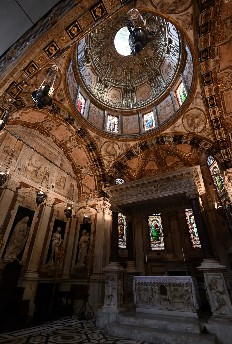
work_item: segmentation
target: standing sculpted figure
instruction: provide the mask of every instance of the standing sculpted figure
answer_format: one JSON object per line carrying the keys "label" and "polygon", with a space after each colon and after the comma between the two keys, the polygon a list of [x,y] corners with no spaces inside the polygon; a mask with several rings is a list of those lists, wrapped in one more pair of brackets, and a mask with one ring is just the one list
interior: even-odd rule
{"label": "standing sculpted figure", "polygon": [[79,248],[78,261],[78,265],[85,265],[86,263],[86,259],[88,251],[89,243],[89,233],[86,232],[86,230],[83,230],[82,235],[79,242]]}
{"label": "standing sculpted figure", "polygon": [[55,262],[55,258],[59,251],[59,247],[61,243],[62,245],[61,231],[61,227],[57,227],[56,231],[55,232],[52,237],[51,250],[49,261],[49,263],[53,263]]}
{"label": "standing sculpted figure", "polygon": [[27,215],[15,225],[14,229],[9,242],[7,246],[5,255],[4,259],[11,261],[16,260],[18,256],[22,251],[24,247],[27,240],[30,228],[28,225],[28,223],[30,219]]}

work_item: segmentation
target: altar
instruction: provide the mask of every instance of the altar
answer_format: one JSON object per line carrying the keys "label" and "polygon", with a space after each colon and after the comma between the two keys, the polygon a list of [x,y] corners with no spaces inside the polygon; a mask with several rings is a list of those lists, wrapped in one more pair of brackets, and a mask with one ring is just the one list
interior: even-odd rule
{"label": "altar", "polygon": [[196,313],[199,306],[198,290],[192,276],[135,276],[133,281],[134,301],[137,312],[152,313],[156,314],[171,315],[171,314],[192,317],[197,317]]}

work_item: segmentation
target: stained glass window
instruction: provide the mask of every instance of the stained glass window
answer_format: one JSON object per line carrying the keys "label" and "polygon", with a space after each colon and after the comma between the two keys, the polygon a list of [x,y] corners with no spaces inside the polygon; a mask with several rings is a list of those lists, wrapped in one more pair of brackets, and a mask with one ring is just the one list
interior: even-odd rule
{"label": "stained glass window", "polygon": [[176,94],[180,107],[183,104],[187,97],[187,91],[183,83],[181,82],[177,89],[176,90]]}
{"label": "stained glass window", "polygon": [[121,178],[116,178],[115,181],[116,186],[117,185],[124,184],[125,182],[125,180]]}
{"label": "stained glass window", "polygon": [[121,249],[126,249],[126,243],[127,229],[126,220],[126,216],[125,216],[121,213],[119,213],[118,216],[118,247]]}
{"label": "stained glass window", "polygon": [[119,120],[118,116],[115,116],[108,114],[107,117],[106,130],[114,133],[118,133],[118,130]]}
{"label": "stained glass window", "polygon": [[155,128],[155,118],[154,113],[153,111],[143,115],[144,129],[145,131]]}
{"label": "stained glass window", "polygon": [[165,249],[164,244],[164,238],[162,224],[161,214],[154,214],[150,216],[148,216],[149,236],[150,240],[150,250],[153,251],[159,250],[163,250]]}
{"label": "stained glass window", "polygon": [[211,156],[209,156],[207,160],[207,163],[215,186],[219,195],[219,196],[223,194],[226,190],[225,191],[224,179],[222,174],[219,168],[217,161]]}
{"label": "stained glass window", "polygon": [[199,238],[197,228],[195,221],[195,220],[192,209],[185,209],[185,214],[187,223],[189,230],[191,242],[193,248],[201,248],[201,244]]}
{"label": "stained glass window", "polygon": [[86,101],[82,94],[79,92],[78,94],[77,101],[76,105],[77,109],[81,114],[82,116],[84,113],[85,105]]}

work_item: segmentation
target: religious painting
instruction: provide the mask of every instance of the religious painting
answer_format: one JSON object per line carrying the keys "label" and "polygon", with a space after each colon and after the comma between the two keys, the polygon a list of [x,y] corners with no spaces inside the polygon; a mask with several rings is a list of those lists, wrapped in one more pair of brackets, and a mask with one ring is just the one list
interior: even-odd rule
{"label": "religious painting", "polygon": [[180,107],[183,104],[187,97],[187,92],[185,87],[182,81],[177,88],[176,91],[176,96]]}
{"label": "religious painting", "polygon": [[160,214],[155,214],[148,216],[149,240],[150,238],[150,250],[153,251],[161,250],[165,250],[164,239],[163,229],[162,224],[161,214],[159,213]]}
{"label": "religious painting", "polygon": [[144,129],[145,131],[155,128],[155,118],[154,113],[153,111],[143,115],[143,119]]}
{"label": "religious painting", "polygon": [[5,249],[3,254],[4,260],[8,261],[21,260],[23,256],[24,249],[28,238],[34,215],[35,212],[31,209],[20,206],[19,206],[9,235]]}
{"label": "religious painting", "polygon": [[76,107],[78,111],[79,111],[82,116],[84,113],[85,108],[86,100],[80,92],[79,91],[77,98]]}
{"label": "religious painting", "polygon": [[27,75],[31,75],[35,73],[38,69],[39,68],[37,64],[33,61],[31,61],[24,69],[24,71]]}
{"label": "religious painting", "polygon": [[198,233],[197,228],[195,221],[195,220],[192,209],[185,209],[185,215],[187,223],[189,230],[190,238],[192,246],[194,249],[197,248],[201,248],[201,245]]}
{"label": "religious painting", "polygon": [[53,57],[59,50],[59,48],[57,44],[56,45],[55,41],[52,41],[48,46],[44,48],[45,53],[46,53],[49,58]]}
{"label": "religious painting", "polygon": [[105,7],[102,1],[99,1],[95,6],[90,9],[90,11],[95,21],[99,20],[101,18],[105,15],[107,14],[106,8]]}
{"label": "religious painting", "polygon": [[212,176],[213,182],[216,188],[216,190],[219,196],[220,196],[226,191],[225,188],[224,179],[217,162],[212,156],[208,156],[207,163],[211,176]]}
{"label": "religious painting", "polygon": [[88,263],[88,254],[90,245],[91,227],[90,219],[88,217],[84,217],[83,222],[84,223],[80,224],[80,229],[78,241],[78,246],[76,260],[76,268],[81,269],[87,268],[86,267]]}
{"label": "religious painting", "polygon": [[81,28],[77,21],[77,20],[73,22],[66,28],[66,31],[70,37],[72,39],[78,35],[81,31]]}
{"label": "religious painting", "polygon": [[112,116],[114,115],[107,114],[106,125],[106,130],[113,133],[118,133],[119,121],[119,117],[117,116]]}
{"label": "religious painting", "polygon": [[121,213],[118,213],[118,248],[121,249],[126,249],[127,241],[127,229],[126,216]]}
{"label": "religious painting", "polygon": [[66,222],[63,221],[58,219],[55,219],[52,232],[49,248],[47,256],[46,263],[52,265],[56,263],[62,258],[61,256],[63,253],[64,248],[63,243],[66,225]]}

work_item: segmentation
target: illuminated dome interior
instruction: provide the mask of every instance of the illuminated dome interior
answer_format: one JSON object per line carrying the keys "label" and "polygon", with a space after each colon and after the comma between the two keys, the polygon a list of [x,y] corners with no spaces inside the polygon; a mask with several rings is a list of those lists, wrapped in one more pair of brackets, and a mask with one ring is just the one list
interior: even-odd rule
{"label": "illuminated dome interior", "polygon": [[[68,79],[76,80],[78,95],[70,95],[79,113],[94,126],[102,130],[119,135],[142,134],[151,129],[156,129],[174,117],[187,98],[192,84],[193,66],[190,50],[184,38],[173,24],[163,18],[147,12],[140,12],[146,23],[146,30],[152,33],[152,37],[142,51],[135,55],[131,54],[129,43],[129,32],[127,27],[128,13],[119,13],[101,24],[77,44],[77,59],[70,64],[68,75]],[[118,123],[107,125],[110,116],[110,120]]]}

